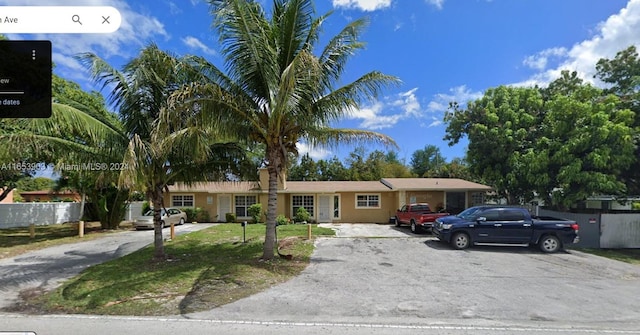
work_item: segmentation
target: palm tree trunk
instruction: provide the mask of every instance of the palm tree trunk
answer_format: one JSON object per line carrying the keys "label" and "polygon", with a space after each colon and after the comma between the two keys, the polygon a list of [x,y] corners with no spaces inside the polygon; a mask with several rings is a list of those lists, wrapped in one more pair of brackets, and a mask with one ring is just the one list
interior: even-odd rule
{"label": "palm tree trunk", "polygon": [[162,199],[162,195],[161,191],[158,187],[154,187],[152,194],[152,200],[154,212],[154,260],[164,260],[165,258],[162,231],[163,227],[161,221]]}
{"label": "palm tree trunk", "polygon": [[267,152],[269,164],[267,168],[269,175],[268,195],[265,239],[262,260],[270,260],[274,258],[274,253],[276,234],[277,198],[277,187],[280,169],[280,160],[278,156],[279,153],[277,149],[270,148]]}

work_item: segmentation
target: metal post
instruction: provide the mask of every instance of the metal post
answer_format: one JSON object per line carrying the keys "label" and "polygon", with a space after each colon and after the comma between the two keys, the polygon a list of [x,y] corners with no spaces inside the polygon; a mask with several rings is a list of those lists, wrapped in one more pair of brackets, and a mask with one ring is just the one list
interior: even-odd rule
{"label": "metal post", "polygon": [[312,228],[311,224],[307,224],[307,239],[310,240],[312,236]]}
{"label": "metal post", "polygon": [[246,231],[247,221],[243,221],[242,225],[243,229],[243,243],[246,243]]}

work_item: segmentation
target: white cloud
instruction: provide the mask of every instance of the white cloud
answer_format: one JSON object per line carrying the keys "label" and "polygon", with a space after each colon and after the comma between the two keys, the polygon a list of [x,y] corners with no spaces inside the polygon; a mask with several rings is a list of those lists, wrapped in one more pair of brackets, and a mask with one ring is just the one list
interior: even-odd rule
{"label": "white cloud", "polygon": [[478,99],[483,96],[483,92],[473,92],[466,87],[466,85],[462,85],[450,89],[448,93],[441,93],[435,94],[433,100],[430,101],[426,109],[431,112],[442,112],[446,111],[449,106],[449,102],[456,102],[461,105],[465,104],[469,101]]}
{"label": "white cloud", "polygon": [[563,57],[567,55],[567,49],[562,47],[553,48],[547,49],[537,53],[537,54],[526,57],[523,64],[533,69],[540,70],[544,70],[547,66],[550,57]]}
{"label": "white cloud", "polygon": [[[406,92],[400,93],[393,97],[388,97],[382,100],[360,109],[350,111],[347,116],[351,119],[362,120],[359,127],[372,130],[376,130],[393,127],[400,121],[409,118],[420,118],[424,115],[424,111],[421,106],[416,95],[417,87]],[[385,112],[392,112],[386,115]]]}
{"label": "white cloud", "polygon": [[[594,82],[595,66],[598,60],[602,58],[612,59],[620,51],[632,45],[640,47],[640,4],[640,0],[629,0],[625,8],[621,9],[619,13],[611,16],[599,24],[593,37],[575,44],[561,55],[553,55],[562,57],[558,66],[536,73],[527,80],[513,85],[516,86],[530,86],[537,85],[544,86],[560,76],[562,70],[577,71],[581,78],[589,82]],[[564,48],[554,48],[549,50]]]}
{"label": "white cloud", "polygon": [[443,8],[443,3],[444,5],[445,0],[424,0],[429,4],[434,6],[439,10]]}
{"label": "white cloud", "polygon": [[333,7],[340,7],[348,9],[356,8],[365,11],[372,11],[380,9],[388,8],[391,4],[391,0],[333,0]]}
{"label": "white cloud", "polygon": [[324,148],[314,147],[309,146],[307,143],[302,142],[298,142],[296,145],[299,155],[300,156],[307,154],[316,161],[321,159],[325,159],[329,157],[332,153]]}
{"label": "white cloud", "polygon": [[212,55],[216,55],[217,54],[215,50],[210,48],[203,43],[198,39],[192,36],[188,36],[181,39],[183,43],[190,47],[190,48],[202,51],[206,54]]}

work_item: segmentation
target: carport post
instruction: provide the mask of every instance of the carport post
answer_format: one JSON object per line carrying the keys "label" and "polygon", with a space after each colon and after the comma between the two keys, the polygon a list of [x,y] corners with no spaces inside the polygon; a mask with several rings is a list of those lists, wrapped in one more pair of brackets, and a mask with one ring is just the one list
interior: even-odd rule
{"label": "carport post", "polygon": [[31,238],[35,238],[35,224],[33,223],[32,222],[29,226],[30,239]]}
{"label": "carport post", "polygon": [[85,231],[84,226],[85,228],[85,222],[81,220],[78,225],[78,233],[80,238],[84,237],[84,233]]}

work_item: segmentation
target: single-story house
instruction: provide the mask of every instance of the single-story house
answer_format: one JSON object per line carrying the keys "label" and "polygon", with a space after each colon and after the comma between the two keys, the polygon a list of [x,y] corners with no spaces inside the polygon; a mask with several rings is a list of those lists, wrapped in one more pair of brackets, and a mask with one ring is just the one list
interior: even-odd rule
{"label": "single-story house", "polygon": [[28,191],[20,192],[21,197],[22,197],[24,202],[62,202],[60,201],[69,202],[81,202],[81,197],[79,193],[71,191],[65,191],[57,192],[50,190],[41,190],[39,191]]}
{"label": "single-story house", "polygon": [[[350,223],[387,223],[390,217],[394,216],[397,209],[408,203],[425,202],[430,203],[433,209],[443,208],[452,213],[457,213],[470,206],[484,203],[484,194],[492,188],[488,186],[460,179],[438,178],[385,178],[378,181],[292,181],[280,180],[278,184],[278,204],[277,213],[292,218],[299,207],[304,207],[310,214],[313,221],[317,222]],[[209,213],[213,221],[224,221],[227,213],[235,213],[238,221],[249,220],[247,210],[252,204],[261,203],[265,212],[268,198],[268,174],[266,169],[260,169],[260,181],[216,182],[197,183],[190,186],[182,184],[171,185],[164,199],[164,205],[178,208],[197,207],[204,209]]]}

